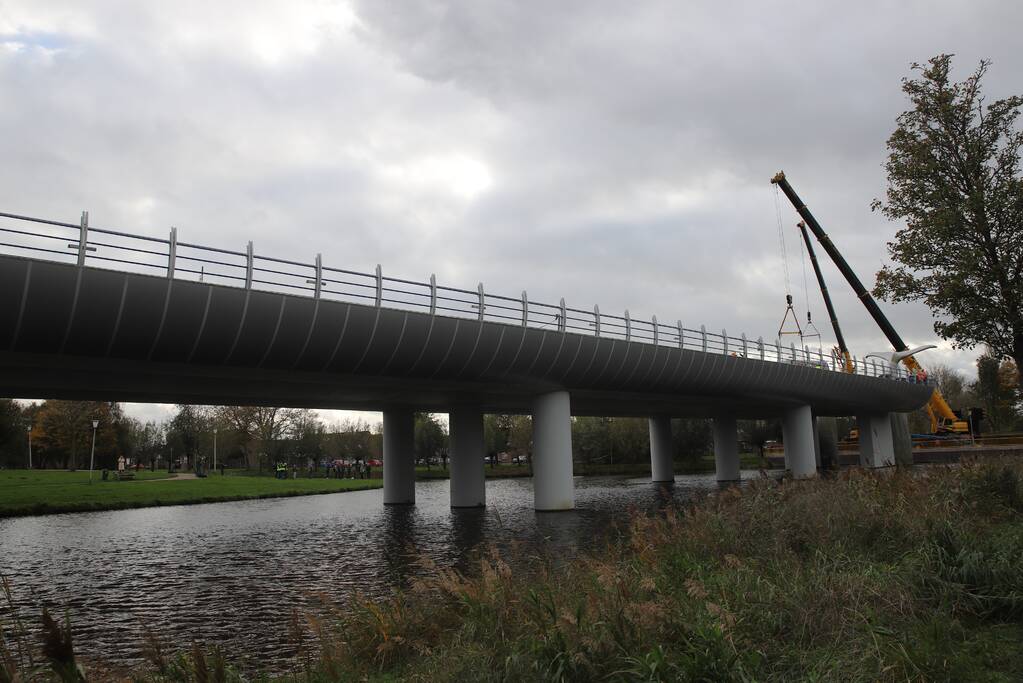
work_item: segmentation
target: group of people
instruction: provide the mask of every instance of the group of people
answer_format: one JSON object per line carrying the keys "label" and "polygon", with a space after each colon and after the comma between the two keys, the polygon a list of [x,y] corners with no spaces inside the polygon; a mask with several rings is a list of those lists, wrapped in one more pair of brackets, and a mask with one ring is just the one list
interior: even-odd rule
{"label": "group of people", "polygon": [[[325,463],[326,478],[349,479],[363,479],[371,477],[371,466],[364,462],[346,463],[339,461]],[[288,479],[290,474],[290,478],[297,478],[299,472],[298,468],[289,465],[284,461],[276,461],[275,466],[275,475],[277,479]],[[311,460],[306,472],[306,476],[315,477],[316,464]]]}
{"label": "group of people", "polygon": [[327,464],[327,478],[350,479],[348,478],[361,479],[370,478],[371,469],[369,465],[362,461],[349,464],[333,462]]}

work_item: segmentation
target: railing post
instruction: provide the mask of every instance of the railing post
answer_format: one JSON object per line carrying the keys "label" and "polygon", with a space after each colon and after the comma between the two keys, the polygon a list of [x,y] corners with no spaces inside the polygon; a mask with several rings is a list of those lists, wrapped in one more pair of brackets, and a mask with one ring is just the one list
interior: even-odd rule
{"label": "railing post", "polygon": [[759,360],[764,361],[765,359],[765,345],[762,336],[757,339],[759,355]]}
{"label": "railing post", "polygon": [[678,320],[677,323],[678,335],[678,339],[679,349],[684,349],[684,328],[681,320]]}
{"label": "railing post", "polygon": [[748,341],[745,333],[741,333],[742,349],[742,357],[748,357]]}
{"label": "railing post", "polygon": [[791,361],[793,364],[795,363],[797,358],[796,356],[796,352],[794,344],[794,342],[790,342],[791,357]]}
{"label": "railing post", "polygon": [[812,364],[812,360],[811,353],[808,346],[804,345],[803,349],[804,351],[805,359],[808,364]]}
{"label": "railing post", "polygon": [[253,281],[254,261],[253,242],[249,241],[247,245],[246,258],[246,266],[245,289],[251,289]]}
{"label": "railing post", "polygon": [[377,308],[381,307],[382,303],[383,288],[382,271],[381,265],[377,264],[375,272],[376,285],[375,304]]}
{"label": "railing post", "polygon": [[601,330],[600,327],[600,315],[599,308],[596,304],[594,307],[595,332],[595,336],[599,338]]}
{"label": "railing post", "polygon": [[656,347],[659,342],[659,334],[657,318],[656,315],[652,316],[653,334],[653,342]]}
{"label": "railing post", "polygon": [[479,310],[478,315],[478,319],[481,323],[484,319],[485,303],[485,296],[483,284],[482,282],[479,282],[478,287],[478,304]]}
{"label": "railing post", "polygon": [[560,332],[565,332],[567,325],[567,309],[565,299],[562,297],[560,300],[560,306],[559,329]]}
{"label": "railing post", "polygon": [[722,329],[721,334],[723,342],[723,354],[728,356],[729,350],[729,343],[726,329]]}
{"label": "railing post", "polygon": [[430,279],[430,315],[435,317],[437,306],[437,287],[435,274],[431,274]]}
{"label": "railing post", "polygon": [[631,320],[630,315],[628,310],[626,308],[624,318],[625,316],[626,336],[626,341],[629,342],[631,341]]}
{"label": "railing post", "polygon": [[176,227],[172,226],[170,230],[169,239],[167,277],[173,279],[176,265],[177,232]]}
{"label": "railing post", "polygon": [[528,298],[527,293],[524,289],[521,296],[522,300],[522,326],[527,328],[528,324]]}
{"label": "railing post", "polygon": [[708,349],[708,343],[707,334],[705,326],[701,324],[700,328],[701,336],[701,350],[706,353]]}
{"label": "railing post", "polygon": [[321,298],[322,286],[322,254],[317,253],[315,261],[315,275],[314,298],[317,299]]}
{"label": "railing post", "polygon": [[77,266],[84,266],[86,257],[87,247],[88,222],[89,218],[88,211],[83,211],[81,215],[80,228],[80,236],[78,246]]}

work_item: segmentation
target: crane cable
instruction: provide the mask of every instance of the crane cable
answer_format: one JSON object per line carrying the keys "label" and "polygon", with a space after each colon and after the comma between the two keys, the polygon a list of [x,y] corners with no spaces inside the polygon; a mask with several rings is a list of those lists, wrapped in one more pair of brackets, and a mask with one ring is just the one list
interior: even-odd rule
{"label": "crane cable", "polygon": [[[775,185],[774,199],[776,212],[777,226],[784,276],[786,307],[778,332],[779,341],[785,335],[798,334],[802,340],[803,332],[797,316],[793,310],[789,271],[788,266],[787,251],[780,205],[779,188]],[[790,314],[795,327],[795,331],[785,331],[785,326]]]}
{"label": "crane cable", "polygon": [[804,242],[800,240],[801,250],[800,248],[802,270],[803,284],[804,302],[806,310],[806,323],[805,332],[799,336],[804,343],[807,338],[816,338],[818,343],[818,352],[823,356],[822,341],[821,334],[813,321],[809,304],[809,295],[808,282],[806,270],[806,254],[807,250]]}
{"label": "crane cable", "polygon": [[787,260],[787,252],[781,210],[780,205],[779,190],[777,184],[774,187],[774,200],[776,212],[778,234],[784,274],[785,293],[788,298],[791,294],[790,287],[790,279]]}

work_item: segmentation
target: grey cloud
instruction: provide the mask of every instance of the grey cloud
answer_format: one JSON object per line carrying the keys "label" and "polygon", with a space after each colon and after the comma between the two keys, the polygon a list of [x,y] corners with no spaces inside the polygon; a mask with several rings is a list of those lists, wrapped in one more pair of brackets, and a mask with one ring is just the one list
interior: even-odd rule
{"label": "grey cloud", "polygon": [[[620,312],[771,337],[781,318],[784,289],[770,176],[783,167],[865,282],[871,282],[896,227],[869,210],[869,201],[884,192],[884,143],[905,103],[898,87],[911,62],[954,51],[963,74],[983,56],[995,59],[987,90],[996,97],[1016,92],[1022,59],[1015,45],[1023,10],[1013,2],[818,4],[626,2],[403,2],[368,0],[355,4],[352,26],[334,3],[48,3],[12,2],[0,20],[0,124],[8,134],[0,138],[0,209],[71,220],[88,208],[97,224],[161,235],[173,224],[187,240],[240,249],[251,238],[260,252],[310,261],[318,251],[332,265],[424,279],[433,271],[443,283],[515,295],[524,288],[540,300]],[[884,340],[829,263],[826,274],[852,345],[860,352],[884,347]],[[930,314],[920,305],[885,306],[908,341],[933,340]],[[782,199],[793,293],[803,300],[795,213]],[[810,273],[811,307],[826,338],[825,316]],[[959,352],[942,358],[968,369],[975,354]]]}

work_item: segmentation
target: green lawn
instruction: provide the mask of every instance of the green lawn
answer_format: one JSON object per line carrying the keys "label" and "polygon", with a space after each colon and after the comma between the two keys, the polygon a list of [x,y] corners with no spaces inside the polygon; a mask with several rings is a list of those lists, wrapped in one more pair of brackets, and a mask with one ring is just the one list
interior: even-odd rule
{"label": "green lawn", "polygon": [[166,472],[139,472],[135,481],[101,481],[100,473],[94,473],[94,481],[90,485],[88,471],[1,470],[0,475],[0,517],[67,512],[201,503],[256,498],[281,497],[377,488],[382,485],[382,480],[318,479],[278,480],[270,476],[258,477],[213,474],[205,479],[183,479],[169,478]]}

